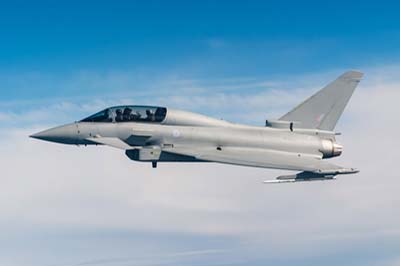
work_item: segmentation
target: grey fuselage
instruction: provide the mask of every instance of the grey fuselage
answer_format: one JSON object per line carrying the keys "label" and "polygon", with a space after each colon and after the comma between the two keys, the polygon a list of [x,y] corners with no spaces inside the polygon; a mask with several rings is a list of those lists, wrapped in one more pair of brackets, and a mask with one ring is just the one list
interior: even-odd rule
{"label": "grey fuselage", "polygon": [[170,146],[179,147],[214,147],[218,149],[225,147],[240,147],[261,149],[313,155],[328,158],[340,155],[341,151],[341,146],[335,143],[334,132],[304,129],[298,129],[294,126],[287,123],[272,124],[264,127],[236,124],[194,113],[178,110],[168,109],[165,119],[159,123],[135,122],[77,122],[37,133],[33,137],[64,144],[87,145],[96,145],[100,144],[94,140],[98,138],[117,138],[131,147],[126,153],[129,158],[139,161],[171,162],[176,161],[200,161],[192,157],[162,152],[156,156],[145,154],[145,149],[149,147],[154,148],[161,148]]}

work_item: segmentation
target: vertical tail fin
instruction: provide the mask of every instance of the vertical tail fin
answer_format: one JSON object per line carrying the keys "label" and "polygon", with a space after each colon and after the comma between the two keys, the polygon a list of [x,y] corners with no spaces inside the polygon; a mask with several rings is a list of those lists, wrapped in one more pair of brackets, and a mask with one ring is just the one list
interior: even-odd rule
{"label": "vertical tail fin", "polygon": [[363,73],[355,71],[350,71],[345,73],[299,105],[278,120],[301,122],[301,128],[315,128],[323,130],[333,131],[336,125],[355,89],[363,76]]}

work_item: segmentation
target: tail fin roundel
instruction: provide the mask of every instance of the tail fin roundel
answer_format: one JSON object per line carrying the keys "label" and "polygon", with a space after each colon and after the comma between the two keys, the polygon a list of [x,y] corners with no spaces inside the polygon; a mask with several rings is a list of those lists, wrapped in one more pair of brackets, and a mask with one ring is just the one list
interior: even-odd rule
{"label": "tail fin roundel", "polygon": [[284,121],[299,122],[301,123],[301,128],[319,129],[324,130],[333,131],[338,121],[358,84],[363,77],[363,73],[356,71],[350,71],[343,74],[334,81],[319,91],[299,105],[279,119]]}

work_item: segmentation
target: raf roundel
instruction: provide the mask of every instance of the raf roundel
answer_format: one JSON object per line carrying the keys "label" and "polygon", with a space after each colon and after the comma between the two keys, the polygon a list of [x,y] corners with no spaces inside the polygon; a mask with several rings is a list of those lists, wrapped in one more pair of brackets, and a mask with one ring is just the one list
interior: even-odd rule
{"label": "raf roundel", "polygon": [[174,129],[172,133],[173,137],[177,138],[180,137],[181,134],[180,131],[175,129],[175,131]]}

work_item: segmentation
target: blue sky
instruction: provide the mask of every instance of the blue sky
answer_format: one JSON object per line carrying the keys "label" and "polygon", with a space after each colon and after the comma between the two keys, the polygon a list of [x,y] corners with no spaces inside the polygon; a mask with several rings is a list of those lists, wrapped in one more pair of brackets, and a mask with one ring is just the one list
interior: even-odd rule
{"label": "blue sky", "polygon": [[397,14],[398,4],[370,1],[338,1],[332,2],[310,1],[301,2],[291,1],[250,1],[246,2],[232,1],[200,1],[196,2],[180,1],[82,1],[42,1],[36,2],[15,1],[3,4],[0,13],[0,85],[2,89],[1,100],[52,98],[62,96],[89,96],[103,93],[116,88],[83,84],[67,87],[63,84],[82,71],[90,72],[102,76],[115,71],[129,72],[137,85],[120,91],[146,90],[152,85],[152,80],[163,80],[166,76],[177,75],[182,79],[211,80],[226,78],[261,78],[318,72],[333,69],[360,68],[394,62],[399,58],[400,35]]}
{"label": "blue sky", "polygon": [[[383,1],[141,1],[13,1],[2,3],[0,9],[0,226],[0,264],[12,266],[55,266],[90,265],[98,266],[159,265],[340,265],[394,266],[400,264],[400,244],[397,151],[399,126],[397,101],[400,97],[400,21],[398,17],[399,3]],[[366,74],[338,126],[339,140],[345,147],[345,152],[335,163],[357,167],[362,173],[332,182],[283,186],[263,186],[261,181],[281,175],[281,171],[212,164],[165,164],[153,171],[149,165],[129,161],[121,151],[105,147],[75,147],[56,145],[29,139],[29,135],[43,129],[83,118],[109,105],[130,103],[139,104],[157,104],[190,110],[249,124],[263,125],[266,118],[277,118],[347,69],[360,69]]]}

